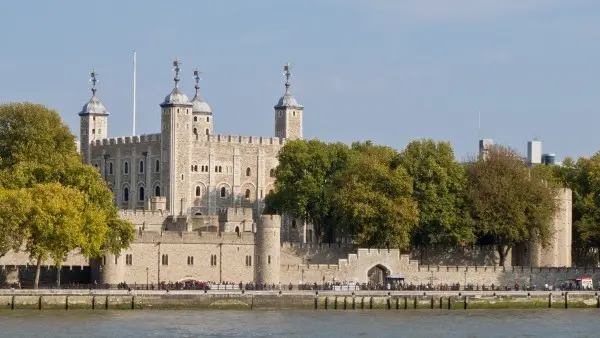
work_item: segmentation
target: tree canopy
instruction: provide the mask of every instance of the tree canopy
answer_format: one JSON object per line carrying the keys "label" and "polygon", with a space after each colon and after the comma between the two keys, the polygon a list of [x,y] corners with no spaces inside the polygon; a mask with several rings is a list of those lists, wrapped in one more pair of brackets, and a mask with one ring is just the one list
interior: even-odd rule
{"label": "tree canopy", "polygon": [[[95,168],[82,163],[76,149],[75,138],[61,120],[57,112],[40,105],[28,103],[0,104],[0,220],[6,220],[0,224],[0,256],[12,249],[17,250],[23,246],[33,260],[52,258],[57,266],[61,265],[67,252],[77,248],[87,257],[98,257],[107,251],[117,254],[133,240],[134,230],[130,223],[119,219],[117,209],[113,203],[113,196],[106,183]],[[19,210],[19,215],[11,215],[12,210]]]}
{"label": "tree canopy", "polygon": [[557,208],[556,194],[554,189],[538,176],[536,171],[528,169],[525,165],[524,159],[514,150],[500,146],[495,146],[490,149],[485,157],[467,164],[467,198],[476,232],[480,237],[484,237],[497,247],[500,260],[500,265],[504,265],[507,252],[512,246],[525,241],[533,240],[545,246],[552,235],[551,224]]}

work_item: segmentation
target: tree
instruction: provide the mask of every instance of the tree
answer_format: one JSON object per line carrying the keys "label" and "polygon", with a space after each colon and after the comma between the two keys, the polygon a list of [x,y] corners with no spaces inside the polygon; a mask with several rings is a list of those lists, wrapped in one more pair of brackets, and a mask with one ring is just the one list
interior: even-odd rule
{"label": "tree", "polygon": [[538,176],[536,171],[526,168],[524,159],[514,150],[500,146],[494,146],[488,153],[487,157],[467,164],[468,191],[467,196],[471,215],[475,223],[475,230],[478,235],[487,238],[495,245],[499,255],[501,265],[505,265],[505,258],[510,248],[518,243],[533,240],[545,246],[551,237],[551,223],[557,208],[557,203],[554,189]]}
{"label": "tree", "polygon": [[334,187],[336,192],[333,199],[338,220],[342,221],[349,233],[355,234],[355,243],[362,246],[407,248],[410,241],[409,235],[413,228],[418,222],[418,205],[412,198],[412,181],[405,169],[401,166],[398,154],[394,149],[382,146],[375,146],[368,142],[353,144],[352,149],[353,153],[347,166],[335,178]]}
{"label": "tree", "polygon": [[333,191],[331,185],[334,176],[346,166],[350,151],[346,145],[339,143],[328,144],[317,140],[295,140],[287,142],[278,154],[279,165],[276,170],[275,192],[266,197],[264,213],[284,213],[296,218],[304,219],[314,225],[316,238],[320,241],[324,237],[331,242],[334,238],[336,224],[331,203]]}
{"label": "tree", "polygon": [[41,184],[25,190],[31,202],[26,212],[27,222],[25,229],[25,237],[26,249],[32,259],[36,260],[37,266],[34,288],[38,287],[42,260],[51,259],[55,262],[60,276],[60,268],[68,253],[83,244],[85,240],[84,231],[84,200],[81,192],[72,188],[65,187],[57,183]]}
{"label": "tree", "polygon": [[[63,194],[78,192],[70,197],[78,196],[79,200],[74,200],[73,204],[81,203],[81,226],[79,235],[86,240],[77,241],[77,248],[88,258],[100,257],[106,251],[117,254],[123,249],[128,247],[134,236],[133,225],[119,218],[117,209],[113,203],[113,196],[106,183],[95,168],[81,163],[79,155],[76,151],[75,140],[67,126],[63,124],[58,113],[39,105],[28,103],[0,105],[0,188],[18,191],[22,199],[26,197],[32,201],[36,197],[30,191],[44,187],[59,189],[51,184],[60,184],[64,190]],[[35,260],[40,256],[39,252],[45,248],[58,249],[51,244],[38,242],[34,244],[26,242],[28,252]],[[0,199],[0,218],[3,209],[11,207],[9,202],[15,199]],[[35,225],[36,220],[27,217],[20,228],[25,229]],[[51,256],[59,267],[64,260],[64,256],[58,254]],[[9,239],[13,249],[20,245],[19,240]],[[66,241],[65,245],[70,248],[74,242]],[[54,209],[45,209],[40,211],[51,213]],[[46,200],[51,206],[60,204]],[[39,233],[38,229],[28,229],[34,233]]]}
{"label": "tree", "polygon": [[9,250],[19,251],[24,241],[25,235],[25,227],[27,219],[27,211],[29,210],[30,200],[23,190],[16,190],[0,189],[0,257],[4,256]]}
{"label": "tree", "polygon": [[466,172],[464,166],[456,161],[450,142],[436,142],[432,140],[420,140],[409,143],[406,148],[400,155],[400,161],[412,179],[413,187],[413,197],[419,205],[419,225],[415,228],[412,236],[413,242],[423,249],[426,245],[435,244],[463,244],[473,242],[474,238],[473,229],[466,214],[465,200],[466,184]]}

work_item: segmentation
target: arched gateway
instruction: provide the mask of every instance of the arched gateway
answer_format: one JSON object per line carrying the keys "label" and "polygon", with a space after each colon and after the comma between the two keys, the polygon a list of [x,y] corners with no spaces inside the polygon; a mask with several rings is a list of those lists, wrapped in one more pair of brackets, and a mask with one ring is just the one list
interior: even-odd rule
{"label": "arched gateway", "polygon": [[380,264],[373,266],[372,268],[367,271],[367,276],[369,283],[379,285],[384,285],[386,277],[390,276],[390,272],[387,268]]}

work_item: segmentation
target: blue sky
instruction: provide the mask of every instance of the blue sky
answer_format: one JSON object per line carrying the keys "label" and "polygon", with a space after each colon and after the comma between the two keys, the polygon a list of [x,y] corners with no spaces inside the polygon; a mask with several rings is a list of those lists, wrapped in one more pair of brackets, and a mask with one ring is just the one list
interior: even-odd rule
{"label": "blue sky", "polygon": [[[89,71],[95,67],[99,73],[99,96],[110,112],[109,136],[131,135],[132,87],[132,50],[138,50],[137,134],[158,133],[160,118],[159,104],[172,88],[172,60],[179,56],[183,64],[182,87],[191,99],[193,95],[193,67],[203,70],[201,86],[202,96],[213,108],[216,133],[265,136],[274,135],[274,105],[283,91],[282,65],[289,60],[293,67],[292,90],[299,102],[305,106],[304,137],[347,142],[369,139],[401,149],[411,140],[422,138],[451,141],[459,159],[476,152],[478,135],[526,151],[526,141],[537,136],[544,142],[544,152],[555,152],[559,158],[566,156],[590,156],[600,148],[600,1],[590,0],[297,0],[215,1],[68,1],[12,1],[3,3],[0,12],[0,101],[34,101],[58,110],[66,122],[78,133],[78,112],[90,97]],[[477,127],[481,112],[481,132]]]}

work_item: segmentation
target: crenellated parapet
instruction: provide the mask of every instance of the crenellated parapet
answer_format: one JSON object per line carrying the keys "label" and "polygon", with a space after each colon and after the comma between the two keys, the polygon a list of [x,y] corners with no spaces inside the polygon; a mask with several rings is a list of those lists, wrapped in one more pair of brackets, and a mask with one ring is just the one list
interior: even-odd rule
{"label": "crenellated parapet", "polygon": [[240,208],[234,207],[236,208],[224,208],[218,210],[219,222],[237,222],[248,221],[252,222],[253,218],[253,209],[249,208]]}
{"label": "crenellated parapet", "polygon": [[166,244],[216,244],[239,245],[254,245],[255,241],[254,233],[242,233],[238,234],[234,233],[226,233],[204,232],[197,231],[191,232],[187,232],[165,231],[161,232],[155,231],[145,231],[141,232],[138,232],[134,240],[135,243],[158,243],[158,242]]}
{"label": "crenellated parapet", "polygon": [[277,137],[248,136],[233,135],[219,134],[214,135],[199,135],[197,141],[201,141],[205,142],[214,143],[244,144],[269,145],[285,145],[285,139]]}
{"label": "crenellated parapet", "polygon": [[124,145],[127,144],[144,144],[151,143],[160,142],[161,134],[150,134],[146,135],[132,136],[119,137],[107,138],[99,140],[92,141],[91,145],[94,146]]}

